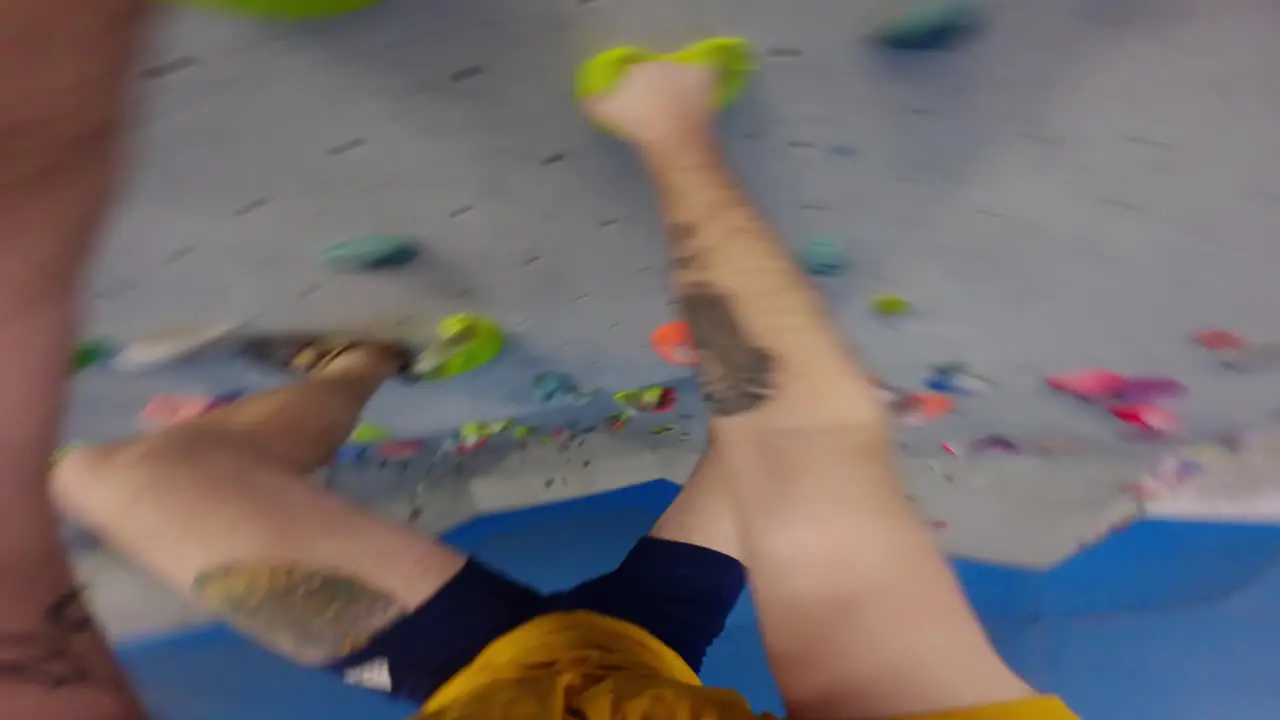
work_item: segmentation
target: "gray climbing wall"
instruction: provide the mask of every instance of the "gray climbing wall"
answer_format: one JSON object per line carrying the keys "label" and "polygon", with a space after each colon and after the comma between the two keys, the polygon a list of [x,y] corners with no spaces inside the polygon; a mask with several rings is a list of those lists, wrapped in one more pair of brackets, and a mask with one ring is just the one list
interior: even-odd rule
{"label": "gray climbing wall", "polygon": [[[429,327],[446,314],[464,310],[489,314],[504,324],[514,341],[506,357],[472,376],[416,389],[390,388],[375,401],[370,418],[407,433],[441,430],[471,419],[515,416],[531,408],[530,377],[546,368],[572,372],[587,386],[619,389],[680,375],[647,350],[647,333],[673,316],[664,288],[660,226],[650,194],[627,152],[583,123],[570,100],[567,86],[580,59],[624,41],[669,48],[709,34],[745,34],[760,48],[764,63],[750,96],[722,123],[730,154],[748,184],[791,243],[822,234],[842,241],[853,259],[852,272],[819,285],[875,372],[894,384],[917,388],[930,363],[961,359],[999,384],[990,394],[961,400],[955,417],[903,434],[915,452],[992,432],[1029,436],[1068,434],[1116,445],[1116,421],[1046,391],[1038,378],[1046,371],[1102,365],[1126,372],[1173,374],[1192,388],[1177,406],[1193,436],[1258,422],[1276,404],[1276,375],[1224,373],[1185,340],[1190,329],[1221,324],[1258,339],[1280,339],[1275,313],[1280,263],[1279,14],[1268,0],[987,0],[988,29],[957,52],[894,56],[870,50],[860,37],[868,2],[851,0],[389,0],[373,11],[315,24],[270,25],[186,10],[166,13],[141,71],[142,102],[130,191],[114,222],[89,291],[92,331],[119,338],[190,322],[234,320],[261,327]],[[280,379],[211,359],[136,378],[95,369],[79,376],[68,438],[130,435],[137,409],[156,391],[213,392]],[[318,249],[353,235],[381,231],[414,232],[428,243],[422,263],[384,276],[331,276],[315,262]],[[921,311],[890,327],[869,317],[867,299],[877,291],[905,294]]]}

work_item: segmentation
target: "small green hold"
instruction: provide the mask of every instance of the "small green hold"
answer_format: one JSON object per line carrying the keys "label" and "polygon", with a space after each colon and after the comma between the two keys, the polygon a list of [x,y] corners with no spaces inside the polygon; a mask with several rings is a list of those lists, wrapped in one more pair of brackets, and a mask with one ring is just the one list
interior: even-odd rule
{"label": "small green hold", "polygon": [[325,248],[322,253],[323,264],[336,271],[345,272],[354,272],[402,267],[414,261],[420,254],[419,244],[416,239],[406,235],[388,234],[371,234],[336,243]]}
{"label": "small green hold", "polygon": [[389,430],[380,426],[362,422],[358,424],[349,437],[349,442],[356,444],[374,444],[388,440],[394,437],[393,433]]}
{"label": "small green hold", "polygon": [[871,303],[872,311],[877,315],[883,317],[897,317],[909,314],[914,310],[913,304],[904,297],[890,294],[881,294],[873,297]]}
{"label": "small green hold", "polygon": [[78,343],[74,350],[71,364],[73,372],[77,372],[110,358],[115,352],[106,341],[97,340]]}
{"label": "small green hold", "polygon": [[529,438],[536,430],[536,428],[529,426],[518,426],[512,429],[512,433],[513,437],[518,440],[524,440]]}

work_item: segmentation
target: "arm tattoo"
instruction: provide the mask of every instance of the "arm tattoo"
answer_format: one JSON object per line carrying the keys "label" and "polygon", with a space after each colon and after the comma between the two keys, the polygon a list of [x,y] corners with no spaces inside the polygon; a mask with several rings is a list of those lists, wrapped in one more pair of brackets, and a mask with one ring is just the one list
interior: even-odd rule
{"label": "arm tattoo", "polygon": [[767,351],[751,342],[737,321],[726,298],[707,283],[694,283],[682,291],[681,304],[699,354],[698,374],[705,400],[714,416],[730,416],[756,409],[770,399],[774,390],[775,360]]}
{"label": "arm tattoo", "polygon": [[39,628],[28,632],[0,632],[0,683],[17,683],[37,686],[52,690],[95,684],[100,680],[93,676],[93,659],[87,656],[93,651],[83,646],[82,640],[95,634],[95,624],[82,602],[79,588],[69,591],[58,597],[45,611]]}
{"label": "arm tattoo", "polygon": [[193,584],[193,593],[197,598],[222,614],[230,623],[281,654],[307,665],[320,665],[337,659],[361,648],[378,632],[405,615],[405,609],[389,595],[354,578],[334,571],[264,562],[241,562],[216,567],[198,575]]}

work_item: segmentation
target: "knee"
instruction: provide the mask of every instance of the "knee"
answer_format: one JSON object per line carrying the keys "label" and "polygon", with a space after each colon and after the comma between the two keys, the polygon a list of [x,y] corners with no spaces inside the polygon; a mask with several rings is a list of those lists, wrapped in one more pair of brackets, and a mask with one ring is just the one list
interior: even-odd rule
{"label": "knee", "polygon": [[132,468],[151,461],[147,459],[155,454],[156,448],[146,439],[130,442],[77,448],[68,453],[52,467],[49,478],[49,490],[56,509],[76,520],[84,520],[94,515],[93,507],[99,504],[99,499],[124,489],[118,480]]}

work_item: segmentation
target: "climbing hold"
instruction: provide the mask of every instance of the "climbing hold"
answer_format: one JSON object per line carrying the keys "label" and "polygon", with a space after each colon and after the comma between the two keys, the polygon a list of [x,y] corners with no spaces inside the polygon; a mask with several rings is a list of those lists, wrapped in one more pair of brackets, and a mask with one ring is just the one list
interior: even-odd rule
{"label": "climbing hold", "polygon": [[968,448],[968,452],[973,455],[1014,455],[1021,454],[1021,448],[1017,443],[1005,436],[993,434],[979,438],[971,442]]}
{"label": "climbing hold", "polygon": [[442,380],[472,371],[490,362],[500,354],[505,344],[505,338],[501,327],[490,318],[478,314],[462,313],[445,318],[437,327],[438,340],[421,353],[414,364],[414,373],[427,380]]}
{"label": "climbing hold", "polygon": [[402,267],[414,261],[420,255],[420,248],[416,239],[405,235],[389,234],[371,234],[332,244],[324,249],[321,256],[325,265],[333,270],[343,272],[354,272]]}
{"label": "climbing hold", "polygon": [[71,365],[72,373],[78,372],[112,357],[114,351],[110,344],[103,340],[92,340],[79,343],[74,347]]}
{"label": "climbing hold", "polygon": [[1100,368],[1091,368],[1044,376],[1044,380],[1053,390],[1092,401],[1108,401],[1113,399],[1126,383],[1125,377],[1111,370]]}
{"label": "climbing hold", "polygon": [[162,366],[186,358],[212,346],[231,336],[241,327],[240,323],[228,322],[216,324],[157,332],[142,337],[124,346],[112,360],[112,368],[123,371],[142,371]]}
{"label": "climbing hold", "polygon": [[650,337],[650,343],[655,353],[667,363],[680,366],[692,366],[698,363],[698,353],[694,345],[691,331],[687,322],[680,320],[668,323],[656,329]]}
{"label": "climbing hold", "polygon": [[914,393],[905,396],[894,402],[891,408],[895,416],[902,424],[912,427],[923,425],[937,420],[953,412],[955,408],[955,402],[945,395],[934,393]]}
{"label": "climbing hold", "polygon": [[251,15],[274,20],[301,20],[331,17],[359,10],[376,4],[379,0],[179,0],[186,5],[196,5],[239,14]]}
{"label": "climbing hold", "polygon": [[1174,397],[1178,397],[1186,394],[1187,390],[1185,385],[1173,378],[1161,376],[1143,377],[1126,377],[1123,384],[1115,394],[1115,400],[1125,404],[1146,404]]}
{"label": "climbing hold", "polygon": [[662,436],[679,431],[679,426],[668,425],[664,426],[660,426],[649,429],[649,434],[656,436]]}
{"label": "climbing hold", "polygon": [[479,449],[483,447],[495,436],[510,428],[511,420],[500,420],[498,421],[470,422],[462,425],[459,431],[459,450],[465,452]]}
{"label": "climbing hold", "polygon": [[411,461],[422,453],[425,443],[420,440],[412,439],[406,439],[379,443],[374,450],[375,457],[381,460],[390,461]]}
{"label": "climbing hold", "polygon": [[1240,350],[1245,349],[1246,343],[1238,334],[1222,329],[1210,329],[1194,333],[1191,337],[1196,344],[1211,351]]}
{"label": "climbing hold", "polygon": [[798,256],[803,267],[808,274],[818,276],[830,276],[840,274],[844,269],[846,260],[844,250],[841,245],[831,238],[817,237],[809,240],[799,251]]}
{"label": "climbing hold", "polygon": [[874,314],[881,317],[899,317],[910,313],[915,309],[910,301],[901,296],[889,294],[874,295],[871,301],[871,308]]}
{"label": "climbing hold", "polygon": [[883,0],[873,16],[872,39],[885,47],[901,50],[938,50],[950,48],[971,34],[980,25],[981,13],[974,0]]}
{"label": "climbing hold", "polygon": [[1154,404],[1122,404],[1108,408],[1111,414],[1125,423],[1153,432],[1163,434],[1177,434],[1180,430],[1180,424],[1177,417],[1173,412]]}
{"label": "climbing hold", "polygon": [[213,398],[203,395],[188,395],[169,394],[155,396],[144,406],[139,415],[139,425],[148,430],[157,430],[188,421],[206,413],[213,403]]}
{"label": "climbing hold", "polygon": [[628,413],[663,413],[672,410],[677,403],[678,398],[677,391],[670,387],[655,386],[634,390],[624,391],[614,395],[614,401]]}
{"label": "climbing hold", "polygon": [[365,458],[370,450],[370,446],[362,444],[347,444],[340,447],[335,454],[336,462],[349,464],[359,462]]}
{"label": "climbing hold", "polygon": [[949,363],[934,366],[932,374],[924,379],[924,385],[929,389],[938,392],[953,394],[974,394],[984,392],[994,386],[994,382],[987,378],[968,371],[963,363]]}
{"label": "climbing hold", "polygon": [[348,439],[349,443],[364,445],[371,445],[390,440],[394,437],[392,431],[380,426],[364,422],[360,422],[353,430]]}
{"label": "climbing hold", "polygon": [[538,401],[542,403],[550,403],[563,398],[575,398],[579,393],[579,388],[572,376],[566,373],[553,371],[538,373],[533,380],[535,395]]}
{"label": "climbing hold", "polygon": [[608,92],[625,76],[630,67],[640,63],[655,60],[692,64],[706,64],[717,72],[717,102],[719,107],[728,106],[741,95],[757,65],[749,44],[744,38],[718,37],[703,40],[671,53],[659,55],[641,47],[625,46],[606,50],[590,58],[579,67],[574,80],[574,92],[579,101]]}

